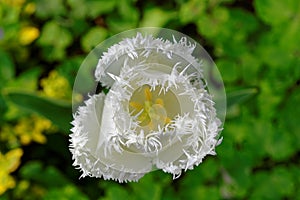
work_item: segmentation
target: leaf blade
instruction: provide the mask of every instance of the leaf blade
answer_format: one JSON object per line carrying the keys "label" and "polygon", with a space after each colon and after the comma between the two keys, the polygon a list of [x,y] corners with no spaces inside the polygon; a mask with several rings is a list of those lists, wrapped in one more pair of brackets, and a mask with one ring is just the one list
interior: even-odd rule
{"label": "leaf blade", "polygon": [[71,103],[66,102],[52,99],[40,96],[34,93],[17,91],[9,91],[5,93],[9,100],[21,107],[39,114],[49,119],[63,131],[67,133],[68,132],[69,132],[71,126],[70,123],[72,119],[72,108]]}
{"label": "leaf blade", "polygon": [[246,101],[257,94],[258,92],[258,88],[254,87],[249,87],[251,88],[247,88],[230,92],[227,95],[227,108],[229,108],[237,104],[240,104]]}

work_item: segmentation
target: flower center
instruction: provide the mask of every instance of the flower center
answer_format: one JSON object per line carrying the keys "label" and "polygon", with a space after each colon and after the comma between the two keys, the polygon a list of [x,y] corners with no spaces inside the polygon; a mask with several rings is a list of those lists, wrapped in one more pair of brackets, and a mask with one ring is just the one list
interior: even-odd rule
{"label": "flower center", "polygon": [[161,89],[159,86],[154,89],[156,90],[151,91],[149,85],[144,85],[133,92],[132,96],[129,103],[129,110],[132,116],[137,116],[138,122],[139,120],[139,125],[150,130],[156,130],[159,126],[163,127],[169,123],[176,115],[180,113],[180,106],[178,101],[174,93],[170,90],[164,93],[163,92],[159,93]]}

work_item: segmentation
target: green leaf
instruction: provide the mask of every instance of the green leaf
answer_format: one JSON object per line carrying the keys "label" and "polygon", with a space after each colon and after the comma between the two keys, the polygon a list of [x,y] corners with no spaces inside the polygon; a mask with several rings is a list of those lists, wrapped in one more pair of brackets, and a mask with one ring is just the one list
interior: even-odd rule
{"label": "green leaf", "polygon": [[215,186],[200,186],[202,187],[198,187],[194,192],[194,196],[190,199],[195,199],[195,200],[199,199],[200,196],[202,200],[203,199],[218,200],[220,199],[220,190]]}
{"label": "green leaf", "polygon": [[[213,38],[212,42],[217,44],[219,43],[223,44],[224,48],[224,53],[230,57],[232,57],[232,54],[238,54],[240,58],[240,52],[242,51],[241,47],[247,45],[248,41],[245,41],[251,36],[250,34],[257,30],[258,26],[258,20],[254,17],[252,13],[246,11],[241,9],[229,9],[228,12],[228,20],[222,21],[217,28],[219,29],[219,33]],[[225,12],[224,13],[224,17],[226,17]]]}
{"label": "green leaf", "polygon": [[[56,199],[67,200],[71,199],[72,200],[87,200],[89,199],[86,195],[82,193],[78,187],[68,184],[70,185],[66,185],[60,188],[54,188],[49,190],[43,198],[45,200],[51,200]],[[122,199],[124,198],[119,198]]]}
{"label": "green leaf", "polygon": [[74,81],[77,75],[79,69],[84,59],[84,57],[78,56],[76,57],[70,58],[66,60],[60,65],[57,68],[58,73],[67,78],[70,84],[70,85],[74,85]]}
{"label": "green leaf", "polygon": [[69,180],[65,177],[66,176],[53,166],[45,166],[39,161],[29,161],[31,162],[27,162],[25,165],[24,164],[20,170],[20,174],[22,178],[34,181],[45,187],[50,188],[58,187],[62,187],[68,184]]}
{"label": "green leaf", "polygon": [[297,14],[299,7],[299,1],[295,0],[288,0],[284,1],[276,0],[256,0],[254,4],[257,12],[260,18],[268,24],[272,25],[276,25],[284,23],[289,22],[289,20]]}
{"label": "green leaf", "polygon": [[227,59],[220,59],[216,61],[216,65],[219,66],[220,73],[222,74],[222,78],[224,81],[225,82],[232,82],[237,80],[238,76],[239,69],[236,63],[236,61]]}
{"label": "green leaf", "polygon": [[73,20],[70,26],[70,31],[72,32],[73,38],[81,37],[86,31],[87,30],[91,27],[90,26],[86,20],[82,19],[75,19],[77,20]]}
{"label": "green leaf", "polygon": [[10,56],[5,52],[0,49],[0,83],[0,89],[8,80],[12,79],[15,73],[14,65],[12,60]]}
{"label": "green leaf", "polygon": [[138,25],[139,19],[139,12],[138,8],[133,5],[133,1],[129,0],[122,0],[117,2],[117,8],[116,12],[111,12],[106,19],[106,23],[108,24],[109,29],[113,32],[119,32],[134,28]]}
{"label": "green leaf", "polygon": [[40,38],[39,37],[38,43],[43,49],[43,53],[46,59],[51,61],[56,60],[60,60],[64,58],[66,53],[65,50],[72,42],[73,40],[72,35],[67,29],[63,27],[55,21],[54,20],[46,23],[43,28],[42,31]]}
{"label": "green leaf", "polygon": [[198,19],[196,22],[197,27],[199,32],[208,38],[216,38],[220,37],[220,31],[221,33],[224,29],[224,28],[223,24],[227,22],[229,18],[229,11],[223,7],[215,7],[217,8],[213,9],[211,14],[209,15],[203,15],[203,17],[199,18]]}
{"label": "green leaf", "polygon": [[252,84],[252,85],[256,85],[258,84],[259,76],[259,72],[261,64],[260,62],[261,62],[254,54],[249,52],[245,54],[244,54],[240,57],[241,73],[244,82],[249,85]]}
{"label": "green leaf", "polygon": [[71,16],[77,19],[83,19],[86,15],[88,12],[88,11],[85,0],[67,0],[68,3],[71,8],[71,13],[70,11]]}
{"label": "green leaf", "polygon": [[300,43],[300,39],[299,35],[300,31],[299,20],[300,20],[300,16],[298,14],[297,18],[295,18],[287,23],[289,24],[284,24],[284,29],[281,29],[282,33],[282,35],[279,42],[282,49],[287,50],[285,51],[289,52],[288,55],[292,54],[297,55],[300,50],[300,48],[298,44]]}
{"label": "green leaf", "polygon": [[39,44],[44,45],[49,45],[54,46],[58,48],[64,48],[71,44],[72,40],[72,36],[70,32],[66,29],[61,26],[55,21],[48,21],[44,26],[42,30],[41,36],[39,39]]}
{"label": "green leaf", "polygon": [[93,18],[100,16],[101,14],[105,14],[111,12],[115,7],[118,2],[119,1],[113,0],[108,1],[104,0],[95,0],[93,1],[87,1],[86,4],[88,8],[89,13],[88,11],[87,15]]}
{"label": "green leaf", "polygon": [[45,19],[49,17],[57,16],[65,14],[66,10],[64,6],[63,0],[53,0],[49,1],[45,0],[37,0],[36,3],[36,15],[40,18]]}
{"label": "green leaf", "polygon": [[273,84],[270,78],[269,80],[261,80],[260,83],[260,93],[257,98],[257,105],[258,107],[262,118],[267,119],[269,119],[268,120],[273,118],[279,116],[277,110],[279,105],[282,100],[283,96],[282,95],[275,92],[277,88],[273,86],[275,85],[273,81]]}
{"label": "green leaf", "polygon": [[120,187],[116,186],[112,186],[114,187],[109,187],[107,190],[107,199],[112,200],[117,200],[121,199],[128,200],[132,199],[127,191],[123,188],[119,186]]}
{"label": "green leaf", "polygon": [[300,116],[300,108],[299,104],[300,100],[300,87],[298,87],[298,88],[294,90],[292,94],[290,95],[286,101],[284,106],[281,111],[280,114],[279,122],[282,127],[285,131],[286,132],[288,132],[294,142],[294,147],[300,147],[300,130],[299,121],[297,116]]}
{"label": "green leaf", "polygon": [[[295,185],[293,181],[292,182],[293,176],[290,172],[289,169],[281,167],[277,167],[268,173],[264,172],[256,173],[254,177],[253,186],[254,187],[252,192],[251,193],[250,199],[272,199],[276,200],[283,199],[288,196],[292,194],[295,190]],[[293,199],[295,198],[290,198]]]}
{"label": "green leaf", "polygon": [[62,130],[66,133],[68,133],[70,129],[70,123],[72,119],[72,113],[71,104],[65,102],[47,98],[46,97],[42,97],[34,93],[14,91],[7,91],[6,96],[14,103],[24,108],[42,115],[50,120]]}
{"label": "green leaf", "polygon": [[90,51],[103,41],[104,41],[107,36],[107,32],[106,29],[100,27],[97,27],[90,29],[88,33],[84,36],[83,37],[81,41],[81,44],[84,51],[88,52]]}
{"label": "green leaf", "polygon": [[249,99],[258,93],[258,89],[255,87],[251,87],[253,88],[248,88],[235,91],[231,92],[230,91],[227,95],[227,107],[229,108],[234,105],[242,103]]}
{"label": "green leaf", "polygon": [[179,12],[179,18],[182,23],[186,24],[192,22],[196,20],[202,15],[205,13],[206,5],[203,1],[199,0],[191,0],[181,5]]}
{"label": "green leaf", "polygon": [[0,93],[0,125],[2,123],[4,116],[4,115],[6,112],[8,108],[6,103],[2,95]]}
{"label": "green leaf", "polygon": [[[256,51],[257,55],[256,57],[263,62],[271,67],[282,68],[282,66],[286,66],[291,60],[291,54],[292,52],[287,51],[286,47],[282,47],[278,44],[283,38],[283,34],[286,34],[282,31],[288,31],[290,25],[286,23],[283,27],[273,28],[272,31],[262,33],[258,43]],[[274,47],[274,43],[277,43],[276,47]]]}
{"label": "green leaf", "polygon": [[165,184],[168,182],[168,179],[164,179],[162,175],[162,177],[157,177],[158,181],[159,179],[160,181],[155,183],[155,178],[154,176],[155,172],[153,173],[147,174],[137,183],[130,183],[130,186],[132,190],[135,195],[135,199],[144,200],[150,199],[154,200],[158,200],[162,198],[161,197],[164,185]]}
{"label": "green leaf", "polygon": [[141,22],[140,23],[140,27],[162,27],[170,20],[174,17],[175,17],[175,12],[163,10],[159,8],[153,8],[145,11],[144,16]]}
{"label": "green leaf", "polygon": [[296,145],[292,143],[294,143],[293,136],[291,132],[287,131],[284,129],[276,129],[269,134],[266,140],[265,145],[266,150],[273,160],[279,161],[281,160],[285,160],[292,156],[297,150]]}
{"label": "green leaf", "polygon": [[30,91],[34,91],[37,89],[38,85],[38,78],[40,75],[42,71],[42,69],[38,67],[34,68],[33,68],[26,71],[23,71],[19,76],[14,79],[10,80],[5,87],[5,91],[7,89],[17,89],[22,88],[22,90]]}

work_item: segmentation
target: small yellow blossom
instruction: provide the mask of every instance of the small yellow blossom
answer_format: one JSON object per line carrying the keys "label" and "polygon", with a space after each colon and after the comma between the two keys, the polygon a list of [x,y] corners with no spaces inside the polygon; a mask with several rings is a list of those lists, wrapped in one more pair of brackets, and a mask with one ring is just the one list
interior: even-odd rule
{"label": "small yellow blossom", "polygon": [[19,145],[19,141],[17,137],[14,132],[13,127],[13,126],[9,124],[5,124],[1,127],[0,132],[0,141],[2,141],[6,142],[8,147],[15,147]]}
{"label": "small yellow blossom", "polygon": [[14,188],[16,184],[15,180],[13,178],[10,174],[12,172],[13,172],[19,167],[20,163],[20,159],[23,154],[23,153],[22,149],[18,148],[10,151],[4,155],[0,152],[0,195],[4,193],[7,189]]}
{"label": "small yellow blossom", "polygon": [[51,122],[47,119],[37,116],[33,116],[29,117],[23,118],[18,121],[16,125],[6,124],[1,127],[0,134],[0,139],[1,141],[5,141],[9,147],[15,147],[20,145],[20,143],[23,145],[27,145],[31,143],[32,141],[43,144],[46,142],[46,138],[43,134],[44,131],[49,131],[51,132],[54,127],[53,127]]}
{"label": "small yellow blossom", "polygon": [[20,140],[21,144],[26,145],[33,141],[42,144],[46,143],[46,138],[43,134],[43,132],[50,129],[51,127],[51,122],[48,120],[40,117],[34,116],[33,117],[27,118],[22,118],[14,128],[15,133],[20,137]]}
{"label": "small yellow blossom", "polygon": [[36,7],[35,3],[31,2],[32,3],[29,3],[25,6],[24,11],[25,13],[30,15],[34,13],[36,9]]}
{"label": "small yellow blossom", "polygon": [[46,96],[61,99],[70,99],[71,95],[71,87],[67,79],[60,75],[57,71],[53,70],[54,71],[51,71],[48,77],[41,80],[41,85]]}
{"label": "small yellow blossom", "polygon": [[36,39],[39,37],[40,33],[39,29],[36,28],[31,26],[26,26],[28,27],[23,27],[20,31],[19,36],[19,40],[22,45],[26,45],[30,44]]}

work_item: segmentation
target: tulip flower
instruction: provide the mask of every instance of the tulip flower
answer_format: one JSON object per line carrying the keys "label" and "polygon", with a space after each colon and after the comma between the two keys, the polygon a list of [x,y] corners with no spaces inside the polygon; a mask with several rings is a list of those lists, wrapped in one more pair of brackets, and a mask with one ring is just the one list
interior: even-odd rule
{"label": "tulip flower", "polygon": [[70,136],[70,149],[72,153],[75,166],[82,171],[82,177],[89,176],[115,180],[120,182],[137,181],[143,176],[156,168],[172,174],[173,178],[177,178],[185,171],[193,168],[201,163],[206,155],[215,155],[215,148],[223,139],[218,137],[222,127],[222,122],[217,115],[213,96],[209,93],[203,70],[203,62],[192,55],[197,44],[189,42],[186,37],[170,40],[155,37],[151,34],[143,34],[138,32],[134,37],[126,38],[108,48],[99,59],[95,71],[95,80],[104,87],[109,89],[107,93],[102,92],[91,95],[75,113]]}

